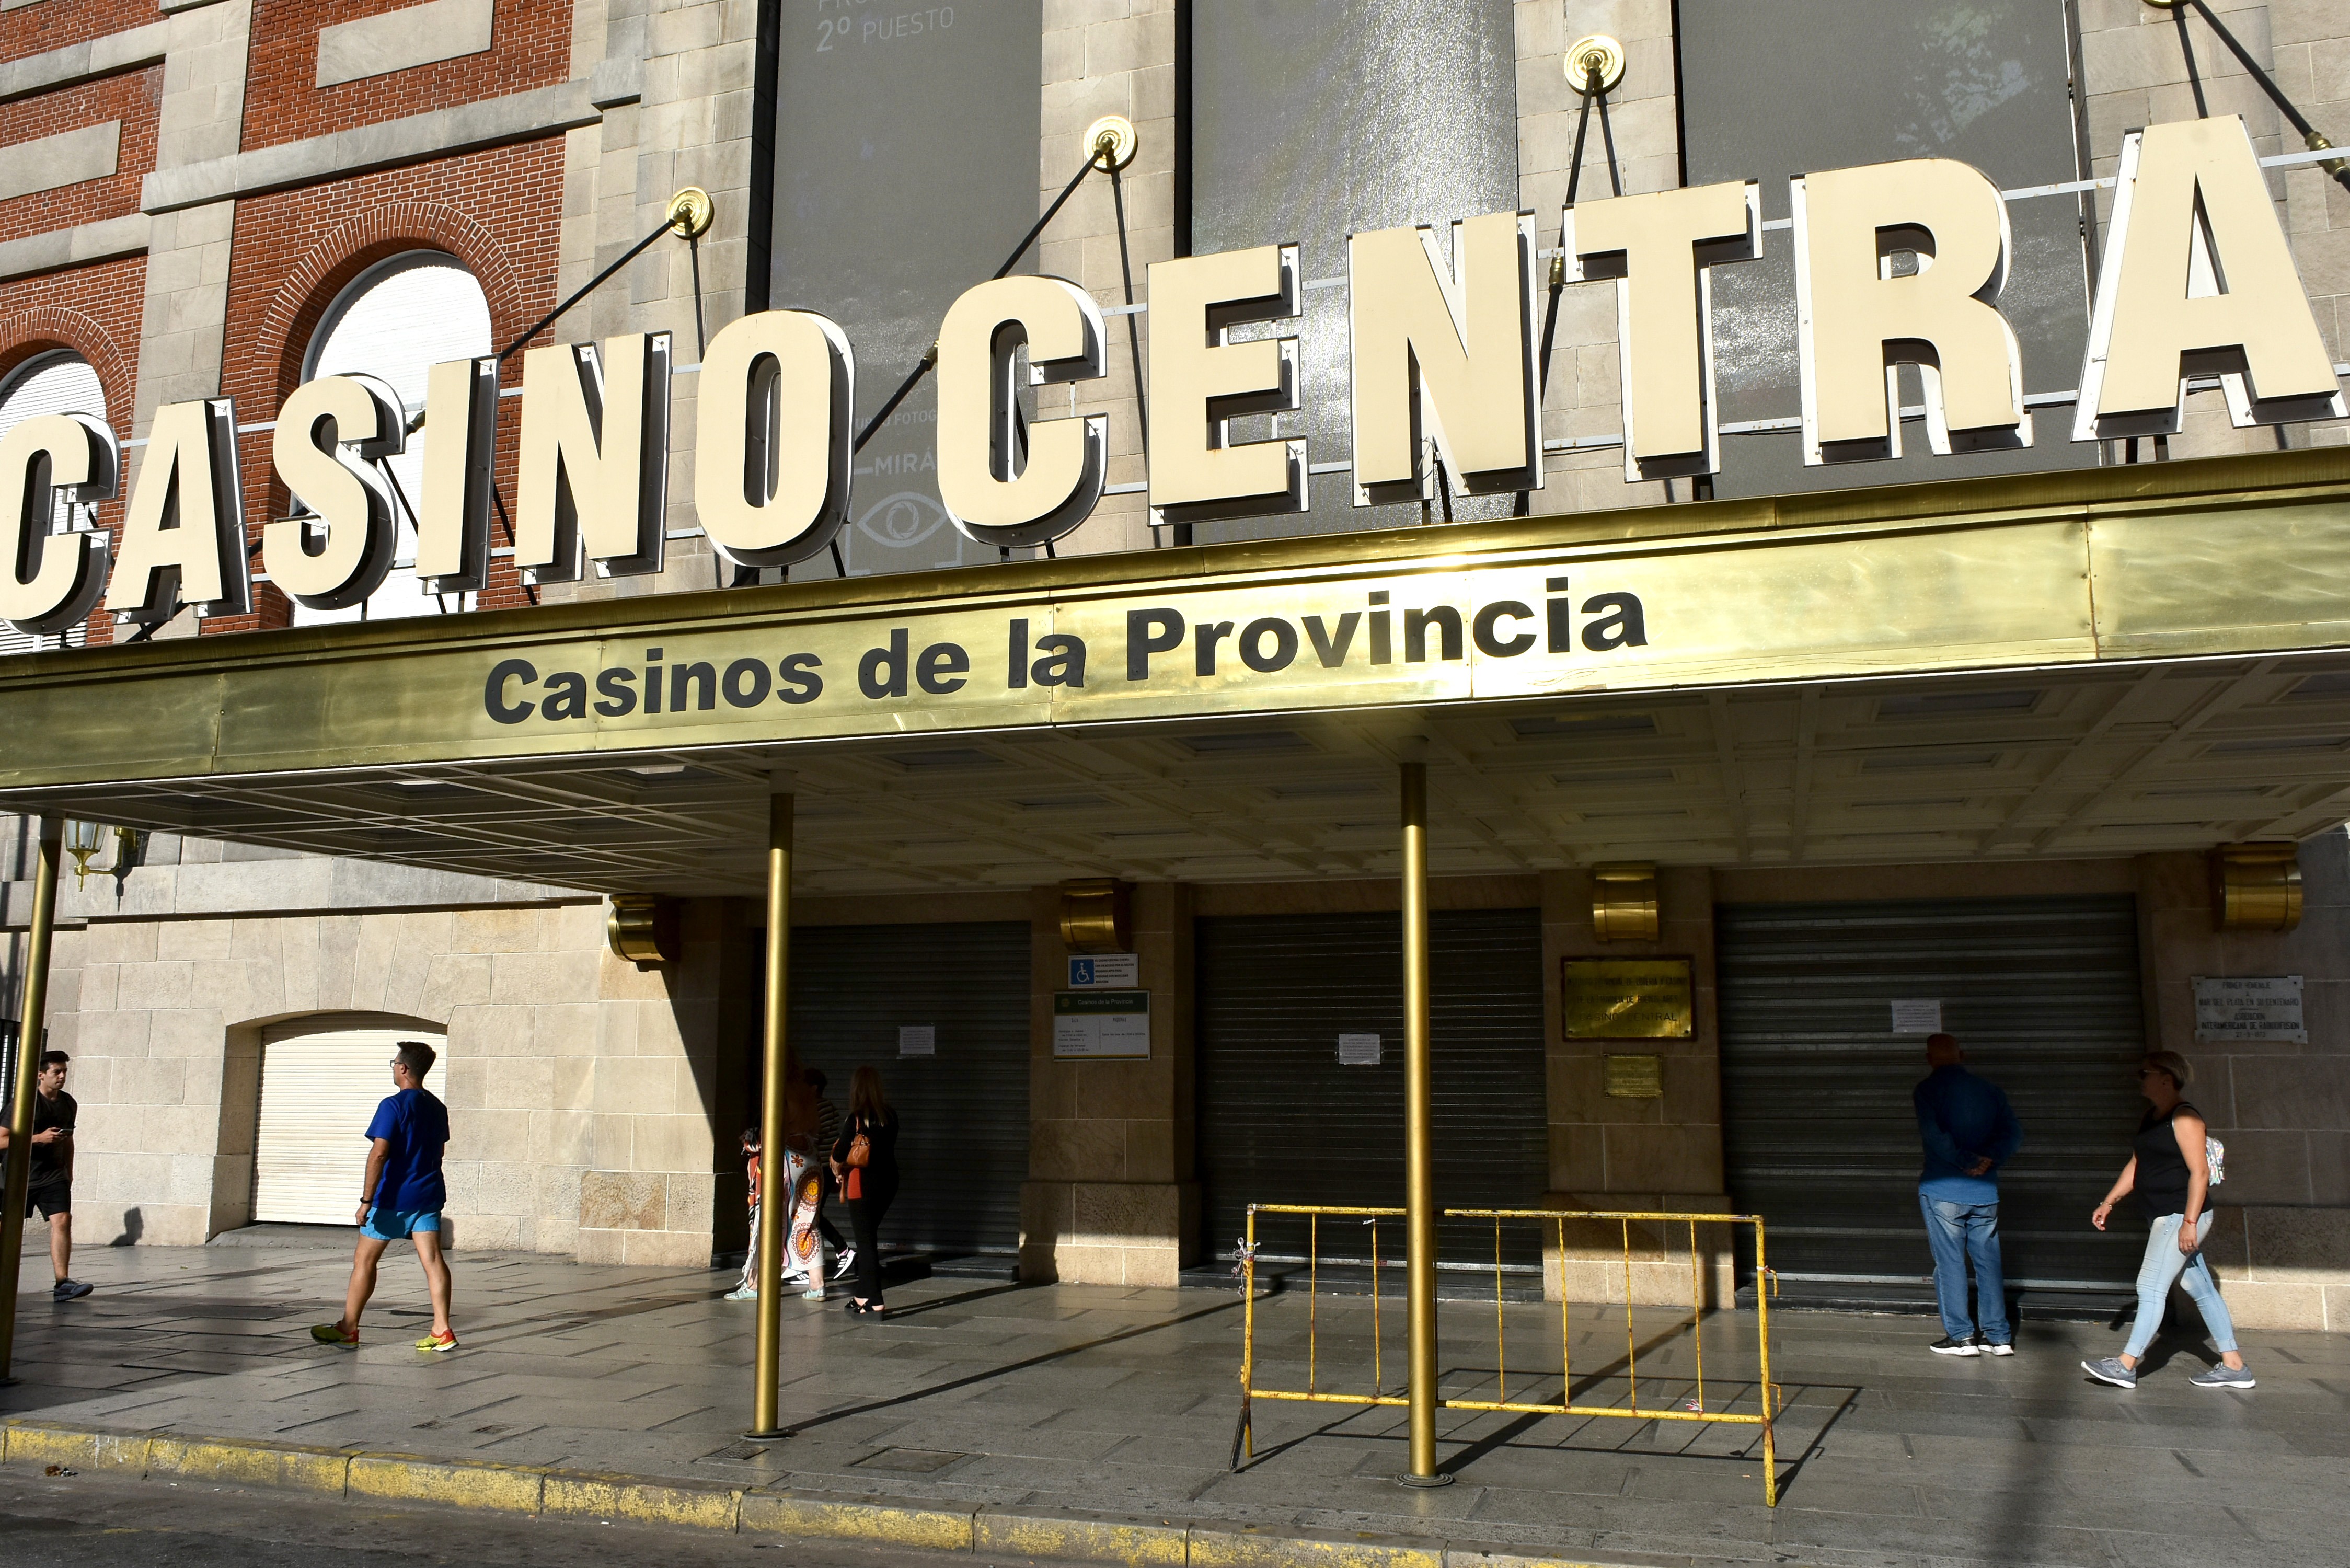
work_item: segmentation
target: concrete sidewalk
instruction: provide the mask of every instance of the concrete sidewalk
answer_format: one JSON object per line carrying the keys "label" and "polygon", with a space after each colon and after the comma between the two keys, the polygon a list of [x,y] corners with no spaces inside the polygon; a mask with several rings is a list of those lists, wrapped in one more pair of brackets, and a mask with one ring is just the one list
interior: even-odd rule
{"label": "concrete sidewalk", "polygon": [[[1242,1313],[1238,1293],[928,1280],[891,1289],[892,1317],[876,1323],[790,1298],[785,1310],[785,1441],[746,1444],[752,1312],[719,1299],[730,1272],[589,1267],[514,1254],[455,1253],[462,1352],[430,1357],[410,1348],[427,1320],[413,1259],[392,1253],[359,1352],[315,1345],[307,1327],[335,1316],[348,1262],[339,1248],[91,1249],[75,1265],[99,1293],[63,1306],[49,1302],[46,1258],[27,1258],[14,1387],[0,1389],[10,1462],[103,1462],[192,1476],[192,1438],[243,1439],[286,1482],[590,1514],[618,1495],[566,1475],[598,1471],[674,1486],[680,1518],[730,1528],[932,1541],[1001,1556],[1070,1554],[1184,1564],[1341,1561],[1425,1568],[1493,1554],[1585,1561],[1796,1562],[1834,1564],[2339,1564],[2350,1525],[2350,1338],[2262,1334],[2246,1344],[2262,1386],[2248,1395],[2189,1387],[2208,1355],[2188,1341],[2158,1343],[2148,1380],[2133,1394],[2088,1383],[2075,1363],[2119,1347],[2106,1325],[2026,1324],[2012,1360],[1937,1358],[1926,1319],[1783,1313],[1774,1319],[1774,1375],[1783,1386],[1781,1508],[1763,1507],[1755,1428],[1449,1414],[1441,1425],[1450,1488],[1405,1490],[1401,1411],[1258,1403],[1255,1460],[1232,1473]],[[1308,1311],[1318,1315],[1321,1386],[1368,1383],[1370,1303],[1292,1293],[1259,1303],[1260,1385],[1304,1386]],[[1578,1404],[1624,1401],[1626,1341],[1620,1310],[1578,1309],[1572,1334]],[[1642,1398],[1651,1408],[1693,1396],[1694,1345],[1669,1314],[1642,1312],[1636,1332]],[[1555,1398],[1560,1327],[1555,1308],[1506,1308],[1512,1397]],[[1703,1341],[1709,1406],[1753,1408],[1753,1318],[1735,1313],[1708,1322]],[[1443,1360],[1448,1395],[1494,1396],[1493,1310],[1448,1303]],[[1122,1533],[1043,1527],[1075,1511],[1140,1521]],[[503,1466],[467,1493],[444,1464]],[[1388,1382],[1399,1373],[1400,1314],[1385,1312]]]}

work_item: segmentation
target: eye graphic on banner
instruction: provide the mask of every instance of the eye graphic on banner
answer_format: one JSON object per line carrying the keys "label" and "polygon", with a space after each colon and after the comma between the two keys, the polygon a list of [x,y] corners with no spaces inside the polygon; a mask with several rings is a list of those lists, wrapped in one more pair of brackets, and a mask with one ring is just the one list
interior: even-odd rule
{"label": "eye graphic on banner", "polygon": [[881,499],[858,516],[857,530],[884,545],[903,548],[923,542],[949,524],[946,512],[933,497],[915,492],[898,492]]}

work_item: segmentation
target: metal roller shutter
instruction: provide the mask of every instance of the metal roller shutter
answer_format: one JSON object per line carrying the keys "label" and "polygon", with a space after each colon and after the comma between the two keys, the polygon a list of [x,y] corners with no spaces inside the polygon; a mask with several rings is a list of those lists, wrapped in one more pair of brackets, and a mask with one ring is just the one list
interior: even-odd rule
{"label": "metal roller shutter", "polygon": [[[1208,1251],[1231,1257],[1250,1201],[1399,1205],[1403,1195],[1401,925],[1394,913],[1202,918],[1195,925],[1199,1165]],[[1432,1107],[1437,1201],[1453,1207],[1529,1206],[1546,1189],[1548,1173],[1540,919],[1537,909],[1434,911],[1430,921]],[[1336,1040],[1341,1033],[1378,1033],[1383,1056],[1378,1066],[1339,1065]],[[1440,1238],[1447,1260],[1492,1258],[1491,1226]],[[1538,1241],[1530,1228],[1511,1227],[1504,1239],[1514,1262],[1538,1261]],[[1362,1255],[1364,1249],[1331,1245],[1326,1226],[1325,1253]]]}
{"label": "metal roller shutter", "polygon": [[370,1147],[364,1135],[379,1103],[394,1091],[387,1064],[400,1040],[421,1039],[441,1054],[426,1086],[445,1083],[446,1036],[364,1015],[329,1015],[272,1026],[265,1033],[253,1193],[254,1221],[351,1225]]}
{"label": "metal roller shutter", "polygon": [[2046,1289],[2112,1289],[2132,1280],[2144,1240],[2120,1223],[2101,1237],[2085,1220],[2122,1164],[2141,1108],[2130,1070],[2145,1048],[2134,900],[2126,896],[1720,906],[1715,911],[1728,1182],[1735,1203],[1766,1217],[1773,1268],[1816,1286],[1896,1287],[1911,1295],[1932,1270],[1916,1192],[1921,1157],[1910,1095],[1925,1073],[1922,1037],[1889,1033],[1893,999],[1939,999],[1944,1028],[1960,1038],[1973,1069],[2003,1087],[2024,1130],[2023,1147],[2001,1179],[2002,1259],[2010,1282]]}
{"label": "metal roller shutter", "polygon": [[[900,1124],[899,1148],[903,1184],[882,1228],[885,1244],[940,1253],[1017,1253],[1021,1187],[1029,1171],[1030,930],[1021,922],[794,928],[789,1028],[796,1058],[827,1075],[827,1096],[847,1113],[852,1072],[862,1064],[877,1066]],[[899,1057],[899,1029],[910,1025],[935,1027],[935,1057]]]}

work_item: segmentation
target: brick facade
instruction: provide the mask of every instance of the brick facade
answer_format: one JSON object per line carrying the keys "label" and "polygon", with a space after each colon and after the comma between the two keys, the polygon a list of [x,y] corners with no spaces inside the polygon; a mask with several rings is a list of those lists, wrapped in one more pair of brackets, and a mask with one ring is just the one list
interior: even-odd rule
{"label": "brick facade", "polygon": [[[444,251],[466,264],[488,298],[494,341],[503,346],[551,307],[559,227],[561,141],[546,139],[243,201],[230,268],[228,332],[221,391],[235,400],[241,425],[274,418],[281,400],[297,385],[310,340],[340,291],[370,265],[403,252],[423,249]],[[267,517],[284,515],[289,496],[270,464],[272,435],[265,430],[242,436],[239,449],[247,480],[249,539],[258,542]],[[289,602],[270,584],[257,585],[253,615],[207,618],[202,631],[213,635],[288,624]],[[511,507],[520,422],[515,399],[500,406],[499,484]],[[481,608],[530,602],[509,557],[497,557]],[[510,384],[520,357],[507,365]]]}
{"label": "brick facade", "polygon": [[159,13],[151,0],[42,0],[0,11],[0,61],[14,61],[152,23]]}
{"label": "brick facade", "polygon": [[567,78],[572,23],[567,7],[529,0],[497,0],[489,50],[322,88],[315,86],[320,28],[402,10],[417,0],[256,0],[242,146],[250,151],[361,125],[553,85]]}
{"label": "brick facade", "polygon": [[[140,338],[139,304],[143,289],[146,258],[134,256],[14,281],[0,292],[0,379],[35,356],[66,348],[78,354],[93,367],[105,396],[109,421],[119,435],[128,436],[135,392],[135,357]],[[98,521],[110,531],[119,531],[128,493],[100,506]],[[111,643],[114,628],[109,617],[93,615],[87,628],[89,645]]]}
{"label": "brick facade", "polygon": [[131,213],[139,210],[140,181],[154,167],[163,68],[152,67],[0,104],[0,148],[115,120],[120,125],[116,172],[110,177],[83,181],[0,201],[0,241]]}

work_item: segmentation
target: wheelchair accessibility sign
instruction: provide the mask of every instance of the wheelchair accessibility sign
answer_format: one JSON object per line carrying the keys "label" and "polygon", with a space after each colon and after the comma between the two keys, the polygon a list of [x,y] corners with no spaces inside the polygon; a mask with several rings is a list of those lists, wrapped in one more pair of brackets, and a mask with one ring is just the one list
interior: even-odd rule
{"label": "wheelchair accessibility sign", "polygon": [[1110,953],[1069,957],[1068,961],[1068,989],[1073,990],[1130,990],[1139,987],[1139,957],[1132,953]]}

